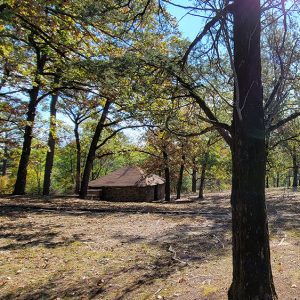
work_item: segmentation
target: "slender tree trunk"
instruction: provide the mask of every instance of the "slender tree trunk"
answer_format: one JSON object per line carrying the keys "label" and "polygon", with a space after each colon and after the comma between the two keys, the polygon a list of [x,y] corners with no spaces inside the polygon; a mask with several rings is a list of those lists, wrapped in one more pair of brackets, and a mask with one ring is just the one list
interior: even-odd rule
{"label": "slender tree trunk", "polygon": [[98,143],[104,127],[104,124],[106,120],[111,102],[107,100],[104,106],[102,113],[101,118],[100,118],[93,136],[89,150],[86,161],[82,179],[80,191],[80,198],[84,199],[87,195],[88,185],[96,153],[97,149],[97,145]]}
{"label": "slender tree trunk", "polygon": [[200,180],[199,187],[199,199],[203,199],[204,197],[204,186],[206,175],[207,162],[207,158],[206,156],[208,155],[206,152],[205,157],[205,158],[202,164]]}
{"label": "slender tree trunk", "polygon": [[276,177],[276,187],[279,187],[280,185],[280,176],[279,172],[277,172]]}
{"label": "slender tree trunk", "polygon": [[183,153],[181,160],[181,163],[180,168],[178,181],[177,186],[177,195],[176,199],[180,199],[181,195],[181,192],[183,180],[183,176],[185,165],[185,161],[186,157]]}
{"label": "slender tree trunk", "polygon": [[[8,148],[7,143],[5,143],[4,150],[4,156],[2,160],[2,176],[6,176],[7,175],[7,171],[8,157]],[[7,139],[7,134],[6,137]]]}
{"label": "slender tree trunk", "polygon": [[38,164],[36,166],[36,172],[37,186],[37,190],[39,196],[41,193],[41,171],[40,173],[41,169],[40,171],[41,162],[39,161],[37,161]]}
{"label": "slender tree trunk", "polygon": [[197,189],[197,170],[196,161],[194,158],[193,162],[192,175],[192,192],[195,193],[196,193]]}
{"label": "slender tree trunk", "polygon": [[13,195],[21,195],[25,194],[25,190],[27,174],[27,169],[29,162],[30,155],[31,151],[32,135],[34,123],[36,111],[37,101],[39,91],[39,87],[37,86],[32,88],[30,92],[30,101],[29,101],[26,121],[22,151],[19,163],[16,182],[14,188]]}
{"label": "slender tree trunk", "polygon": [[266,176],[266,188],[269,188],[269,178],[270,177]]}
{"label": "slender tree trunk", "polygon": [[171,198],[171,191],[170,176],[169,161],[169,157],[167,152],[165,151],[163,151],[163,155],[165,167],[164,171],[165,175],[165,201],[170,202]]}
{"label": "slender tree trunk", "polygon": [[80,139],[79,134],[78,125],[76,122],[75,126],[74,131],[76,143],[76,169],[75,188],[75,193],[78,194],[79,194],[80,189],[81,173],[81,150]]}
{"label": "slender tree trunk", "polygon": [[[48,149],[46,157],[44,176],[43,189],[43,195],[49,195],[50,191],[51,183],[51,178],[53,166],[55,150],[56,138],[56,114],[57,110],[56,107],[58,99],[58,92],[57,92],[52,95],[51,99],[50,108],[50,124],[48,140]],[[59,77],[57,74],[54,79],[54,83],[57,84],[59,83]]]}
{"label": "slender tree trunk", "polygon": [[232,165],[232,193],[231,197],[232,215],[233,278],[231,286],[228,292],[228,299],[233,300],[251,299],[264,300],[277,299],[272,276],[270,257],[269,238],[265,199],[265,179],[266,157],[265,136],[263,102],[263,94],[261,78],[260,34],[261,30],[260,23],[260,0],[235,0],[234,5],[234,62],[236,75],[235,82],[235,93],[233,122]]}
{"label": "slender tree trunk", "polygon": [[204,197],[204,191],[206,175],[206,171],[208,163],[209,157],[209,149],[211,145],[211,139],[209,139],[207,143],[207,149],[204,155],[202,162],[201,171],[199,187],[199,194],[198,198],[201,199],[205,198]]}
{"label": "slender tree trunk", "polygon": [[297,188],[298,182],[298,175],[299,167],[297,163],[296,147],[294,145],[292,154],[293,168],[293,183],[292,185],[294,190],[298,189]]}
{"label": "slender tree trunk", "polygon": [[37,176],[37,194],[40,195],[41,193],[41,181],[38,173]]}
{"label": "slender tree trunk", "polygon": [[2,176],[6,176],[7,172],[7,158],[3,158],[2,163]]}
{"label": "slender tree trunk", "polygon": [[[73,154],[70,150],[68,154],[69,154],[70,171],[71,176],[74,178],[75,178],[74,174],[73,159]],[[74,184],[74,179],[73,182]]]}

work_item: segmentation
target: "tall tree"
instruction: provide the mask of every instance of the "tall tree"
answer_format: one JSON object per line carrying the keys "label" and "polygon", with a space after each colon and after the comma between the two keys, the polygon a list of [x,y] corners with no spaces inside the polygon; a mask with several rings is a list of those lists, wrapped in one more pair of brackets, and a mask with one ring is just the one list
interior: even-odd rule
{"label": "tall tree", "polygon": [[85,198],[87,194],[88,187],[88,183],[90,179],[90,175],[92,170],[94,160],[96,156],[97,146],[102,133],[105,127],[105,123],[109,113],[109,109],[112,103],[112,101],[108,99],[107,99],[104,104],[102,112],[93,135],[92,139],[86,160],[86,161],[83,173],[81,185],[80,192],[79,194],[81,198]]}
{"label": "tall tree", "polygon": [[263,91],[261,79],[261,61],[260,38],[261,31],[260,22],[261,13],[259,0],[239,0],[235,2],[233,17],[234,21],[234,59],[235,85],[233,123],[232,160],[233,165],[231,202],[232,208],[233,260],[233,281],[229,293],[229,299],[277,299],[272,277],[269,243],[269,238],[265,199],[265,169],[266,163],[265,140],[265,130],[263,104]]}
{"label": "tall tree", "polygon": [[[271,269],[268,228],[265,199],[265,169],[266,165],[265,138],[265,126],[263,104],[263,93],[261,77],[261,51],[260,47],[261,25],[261,9],[259,0],[236,0],[233,4],[223,3],[223,7],[216,11],[216,15],[209,20],[204,28],[190,45],[183,58],[185,73],[174,70],[170,67],[169,71],[176,77],[181,86],[188,90],[206,116],[208,122],[214,125],[220,134],[231,147],[232,155],[232,192],[231,196],[232,216],[232,232],[233,238],[232,242],[233,256],[233,279],[228,294],[229,299],[277,299],[273,282]],[[231,127],[219,120],[214,110],[214,104],[204,100],[202,95],[198,92],[200,85],[195,84],[195,77],[191,78],[186,62],[189,55],[202,40],[204,36],[212,33],[212,27],[218,32],[218,37],[223,36],[223,41],[228,50],[234,79],[234,95],[232,104],[225,99],[233,110]],[[230,14],[232,15],[233,27],[231,35],[227,21],[231,19]],[[206,49],[200,47],[196,56],[207,53]],[[213,38],[212,47],[207,49],[215,50],[216,42]]]}
{"label": "tall tree", "polygon": [[199,181],[199,190],[198,197],[201,201],[204,197],[204,186],[206,177],[207,163],[208,165],[209,155],[209,146],[208,149],[204,151],[203,157],[201,161],[201,171]]}
{"label": "tall tree", "polygon": [[197,189],[197,170],[198,170],[197,166],[197,162],[195,157],[193,157],[192,160],[192,192],[195,193],[196,193]]}
{"label": "tall tree", "polygon": [[75,189],[75,193],[79,195],[81,180],[81,170],[82,150],[80,138],[80,126],[81,124],[97,114],[97,108],[99,104],[97,100],[97,96],[91,94],[90,96],[88,92],[82,91],[71,91],[63,96],[63,100],[61,104],[63,111],[69,118],[74,125],[74,132],[76,147],[76,168]]}
{"label": "tall tree", "polygon": [[[49,195],[50,191],[51,183],[51,177],[54,159],[55,147],[57,137],[56,130],[56,119],[57,105],[59,94],[58,90],[52,94],[51,98],[50,107],[50,120],[49,125],[48,148],[46,158],[44,175],[43,188],[43,195]],[[54,84],[58,86],[60,77],[59,72],[58,72],[54,74]]]}
{"label": "tall tree", "polygon": [[181,198],[181,194],[183,182],[183,177],[185,168],[186,158],[186,154],[182,152],[181,159],[179,174],[177,184],[176,193],[177,191],[176,198],[176,199],[180,199]]}
{"label": "tall tree", "polygon": [[28,41],[35,51],[36,64],[36,68],[34,81],[32,87],[28,90],[29,98],[28,109],[27,114],[23,145],[22,152],[20,159],[17,176],[16,182],[14,188],[13,194],[17,195],[21,195],[25,193],[27,170],[28,165],[30,156],[31,148],[33,133],[33,127],[38,103],[42,100],[42,97],[38,97],[40,92],[42,83],[41,78],[43,74],[44,70],[47,60],[47,54],[38,44],[35,40],[33,35],[29,35]]}

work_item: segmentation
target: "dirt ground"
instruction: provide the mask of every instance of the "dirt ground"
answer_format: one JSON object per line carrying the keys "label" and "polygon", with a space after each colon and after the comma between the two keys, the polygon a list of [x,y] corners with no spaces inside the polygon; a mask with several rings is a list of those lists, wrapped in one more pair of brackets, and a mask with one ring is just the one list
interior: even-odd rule
{"label": "dirt ground", "polygon": [[[36,198],[14,197],[0,199],[0,299],[119,299],[137,300],[148,299],[226,299],[226,293],[231,281],[231,246],[229,193],[207,194],[205,200],[200,202],[190,196],[183,201],[172,203],[112,203],[71,198]],[[268,207],[271,241],[271,251],[274,280],[279,299],[300,299],[300,193],[278,190],[269,192],[267,201]]]}

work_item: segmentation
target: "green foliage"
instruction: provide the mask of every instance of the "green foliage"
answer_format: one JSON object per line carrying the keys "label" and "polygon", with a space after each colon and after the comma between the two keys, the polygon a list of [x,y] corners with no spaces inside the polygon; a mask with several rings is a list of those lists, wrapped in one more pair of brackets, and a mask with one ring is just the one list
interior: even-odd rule
{"label": "green foliage", "polygon": [[[197,45],[183,69],[182,58],[190,42],[182,38],[175,25],[175,21],[168,13],[162,2],[140,0],[125,2],[114,0],[95,1],[91,0],[73,1],[6,0],[0,10],[0,82],[0,154],[0,158],[8,158],[9,174],[2,178],[1,190],[9,192],[15,179],[20,156],[23,130],[27,124],[34,127],[32,151],[28,168],[27,193],[40,193],[43,182],[45,156],[48,150],[46,144],[49,119],[45,122],[39,119],[29,122],[25,120],[28,102],[33,91],[38,87],[38,97],[35,103],[39,114],[49,110],[49,99],[54,92],[59,94],[58,109],[61,121],[56,121],[58,130],[53,130],[56,142],[56,148],[52,178],[52,193],[73,193],[76,175],[76,154],[78,150],[73,131],[77,127],[81,154],[80,167],[82,173],[91,140],[107,98],[112,103],[95,158],[92,178],[104,175],[124,165],[138,165],[163,176],[166,163],[170,168],[173,191],[176,186],[182,155],[186,156],[183,184],[183,191],[190,191],[192,169],[196,169],[198,179],[204,163],[206,166],[206,187],[213,189],[226,189],[230,187],[231,161],[230,150],[219,138],[216,123],[228,124],[229,128],[233,107],[233,74],[224,38],[220,32],[219,41],[204,40]],[[299,45],[297,35],[298,24],[293,13],[287,21],[290,30],[286,31],[276,10],[271,12],[263,12],[268,30],[263,31],[262,44],[264,93],[266,105],[276,83],[280,83],[273,102],[265,108],[267,129],[292,113],[299,111]],[[278,173],[287,175],[291,167],[290,149],[299,143],[299,122],[290,127],[286,126],[268,134],[269,152],[267,174],[272,178]],[[138,144],[130,142],[120,128],[128,126],[147,124],[143,132],[143,140]],[[211,120],[204,111],[199,98],[218,121]],[[217,54],[212,50],[218,43],[223,45]],[[54,75],[59,77],[59,83],[54,83]],[[167,153],[168,161],[164,161],[163,152]],[[42,57],[45,64],[41,66]]]}
{"label": "green foliage", "polygon": [[9,176],[5,175],[6,176],[0,176],[0,194],[8,194],[12,192],[12,188],[11,188],[13,183],[11,179],[10,180]]}
{"label": "green foliage", "polygon": [[75,178],[75,171],[76,155],[75,146],[74,142],[57,149],[54,166],[52,180],[52,192],[56,194],[69,194],[74,192]]}

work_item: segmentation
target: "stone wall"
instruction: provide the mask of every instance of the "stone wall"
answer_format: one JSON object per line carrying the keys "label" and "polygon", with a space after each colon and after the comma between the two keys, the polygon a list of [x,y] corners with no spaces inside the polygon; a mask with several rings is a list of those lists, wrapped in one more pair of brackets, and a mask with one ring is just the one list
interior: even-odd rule
{"label": "stone wall", "polygon": [[[148,186],[146,187],[107,187],[103,188],[101,200],[114,201],[124,201],[147,202],[152,201],[154,200],[155,190],[155,186]],[[157,199],[163,199],[164,197],[164,185],[161,185],[157,186],[157,194],[159,198]]]}
{"label": "stone wall", "polygon": [[157,185],[156,188],[157,190],[156,199],[153,200],[164,200],[165,196],[165,184],[160,184],[162,185]]}

